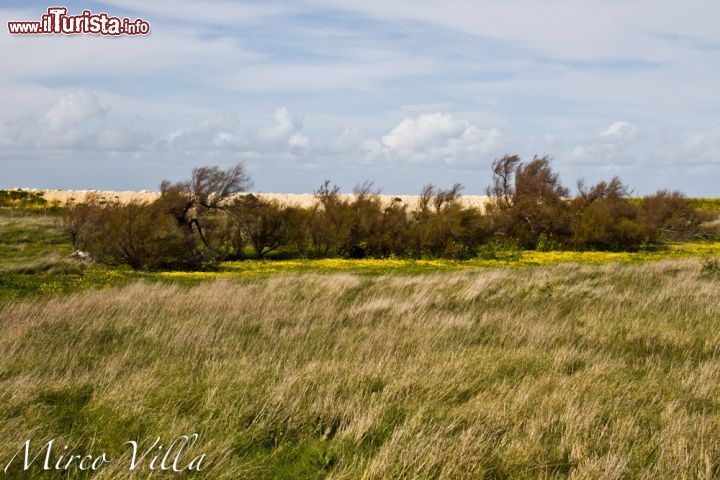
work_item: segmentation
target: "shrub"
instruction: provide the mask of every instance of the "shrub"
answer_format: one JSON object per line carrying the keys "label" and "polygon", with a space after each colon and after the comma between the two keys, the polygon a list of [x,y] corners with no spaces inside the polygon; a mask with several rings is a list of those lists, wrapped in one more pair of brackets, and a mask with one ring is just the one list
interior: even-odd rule
{"label": "shrub", "polygon": [[276,202],[272,201],[268,202],[260,199],[254,195],[250,194],[235,199],[231,207],[228,207],[238,224],[239,228],[237,232],[242,238],[238,243],[242,242],[246,239],[252,246],[258,258],[263,258],[266,254],[278,249],[286,243],[289,228],[288,211],[284,209]]}
{"label": "shrub", "polygon": [[390,206],[386,207],[383,211],[380,220],[380,224],[377,231],[367,239],[367,251],[371,256],[384,257],[391,255],[402,256],[408,255],[411,249],[410,228],[410,220],[407,205],[403,204],[397,199],[392,202]]}
{"label": "shrub", "polygon": [[303,257],[308,255],[310,248],[310,223],[312,216],[312,209],[291,206],[285,207],[286,235],[286,244],[294,249]]}
{"label": "shrub", "polygon": [[698,232],[701,219],[699,214],[683,194],[679,192],[670,192],[662,190],[653,195],[645,197],[641,202],[639,216],[641,221],[646,224],[650,231],[653,240],[666,240],[675,241],[692,239]]}
{"label": "shrub", "polygon": [[712,276],[720,276],[720,260],[712,258],[705,260],[702,265],[701,270],[701,275]]}
{"label": "shrub", "polygon": [[101,207],[98,197],[94,195],[87,195],[83,202],[77,203],[71,201],[67,202],[61,213],[62,225],[63,230],[71,244],[74,251],[83,250],[87,250],[98,230],[102,225]]}
{"label": "shrub", "polygon": [[149,269],[198,268],[210,262],[243,257],[246,246],[251,246],[259,259],[280,249],[302,256],[399,257],[466,259],[476,256],[499,259],[515,256],[521,249],[556,250],[565,248],[603,250],[635,250],[664,241],[689,239],[700,234],[713,235],[713,212],[699,213],[681,193],[660,191],[641,200],[629,198],[629,190],[617,177],[589,187],[579,180],[577,197],[571,198],[545,155],[524,164],[518,156],[505,156],[493,162],[493,184],[486,190],[491,197],[484,214],[478,209],[462,207],[460,201],[461,183],[445,189],[429,184],[422,188],[417,210],[412,212],[399,199],[384,207],[371,181],[355,187],[352,201],[340,195],[340,188],[326,180],[315,193],[316,204],[311,208],[285,207],[274,201],[265,201],[251,194],[241,195],[251,184],[242,164],[223,171],[217,167],[194,168],[191,180],[174,183],[162,182],[160,199],[152,203],[108,204],[90,196],[84,203],[68,203],[63,213],[63,226],[74,249],[88,250],[100,261]]}
{"label": "shrub", "polygon": [[412,245],[412,252],[415,257],[467,258],[475,255],[475,248],[483,236],[482,228],[483,222],[478,219],[479,212],[474,209],[463,209],[459,203],[460,192],[464,187],[459,183],[448,189],[440,189],[430,184],[425,186],[420,195],[418,211],[413,212],[412,220],[409,226],[409,235]]}
{"label": "shrub", "polygon": [[578,182],[579,195],[571,203],[571,209],[574,213],[574,222],[571,242],[574,247],[580,249],[609,250],[636,250],[646,243],[651,234],[650,229],[639,218],[638,207],[629,200],[629,189],[616,176],[609,182],[602,181],[587,189],[582,181]]}
{"label": "shrub", "polygon": [[156,203],[147,204],[134,201],[124,205],[116,204],[95,207],[95,216],[98,220],[98,228],[90,238],[89,249],[95,258],[104,263],[128,265],[134,269],[198,269],[206,259],[196,247],[194,238],[174,222],[172,218]]}

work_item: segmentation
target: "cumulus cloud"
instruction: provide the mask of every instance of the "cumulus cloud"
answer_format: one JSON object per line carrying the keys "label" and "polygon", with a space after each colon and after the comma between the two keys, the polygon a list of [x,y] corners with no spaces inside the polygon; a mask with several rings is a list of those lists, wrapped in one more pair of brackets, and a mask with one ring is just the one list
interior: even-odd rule
{"label": "cumulus cloud", "polygon": [[225,115],[203,120],[191,127],[177,130],[164,137],[158,144],[162,147],[185,150],[227,150],[234,151],[253,157],[262,152],[297,152],[307,150],[310,145],[308,138],[301,133],[302,125],[301,119],[291,114],[287,108],[283,107],[276,110],[271,124],[263,127],[251,129],[244,127],[237,115]]}
{"label": "cumulus cloud", "polygon": [[584,143],[574,147],[569,156],[572,163],[604,165],[608,168],[621,165],[626,165],[630,162],[637,162],[637,158],[632,159],[629,154],[639,139],[638,132],[638,127],[626,121],[615,121]]}
{"label": "cumulus cloud", "polygon": [[[295,158],[312,148],[309,139],[301,132],[302,120],[284,107],[276,109],[271,124],[257,128],[249,128],[243,125],[238,115],[222,115],[201,120],[189,127],[181,128],[166,134],[154,134],[127,120],[109,118],[110,107],[104,104],[96,94],[85,90],[80,90],[62,96],[41,115],[29,116],[0,121],[0,147],[6,151],[26,149],[81,151],[151,151],[156,154],[165,151],[178,151],[229,152],[248,158],[260,158],[263,154],[272,153]],[[348,137],[340,140],[344,145],[350,141]]]}
{"label": "cumulus cloud", "polygon": [[405,119],[379,140],[368,145],[371,155],[408,161],[443,161],[447,163],[456,163],[476,160],[481,156],[486,156],[498,150],[502,146],[504,135],[496,128],[482,129],[467,121],[454,118],[451,114],[435,113],[426,113],[414,118]]}
{"label": "cumulus cloud", "polygon": [[639,127],[625,120],[617,120],[589,135],[574,147],[565,150],[554,136],[537,137],[531,144],[521,138],[509,138],[496,128],[483,128],[452,113],[415,113],[398,122],[383,134],[366,137],[359,129],[349,126],[334,136],[311,140],[304,132],[302,118],[281,107],[264,124],[248,125],[236,113],[207,118],[167,134],[151,133],[141,127],[141,123],[121,118],[95,93],[81,90],[61,96],[42,113],[0,121],[0,155],[8,154],[6,158],[15,158],[19,152],[27,152],[27,156],[45,161],[70,155],[74,158],[96,159],[100,158],[153,159],[160,163],[175,161],[184,153],[189,161],[204,158],[217,162],[246,160],[252,163],[285,162],[303,167],[334,168],[340,159],[344,169],[359,165],[380,168],[385,164],[413,164],[420,170],[440,166],[485,169],[491,159],[506,153],[531,154],[552,147],[566,167],[580,169],[579,174],[623,170],[631,172],[649,161],[655,166],[679,164],[716,164],[720,158],[720,127],[688,134],[678,130],[660,131],[649,126]]}
{"label": "cumulus cloud", "polygon": [[97,95],[84,89],[61,96],[43,115],[27,115],[21,118],[10,119],[0,123],[0,147],[13,150],[27,149],[50,150],[98,150],[121,151],[136,150],[152,141],[152,137],[148,131],[126,122],[108,121],[109,106],[102,103]]}
{"label": "cumulus cloud", "polygon": [[304,149],[309,147],[309,140],[301,133],[302,125],[302,120],[295,116],[291,115],[287,108],[283,107],[276,110],[274,114],[274,124],[261,128],[252,133],[250,137],[253,146],[262,149],[274,151],[289,149]]}
{"label": "cumulus cloud", "polygon": [[241,123],[237,116],[224,115],[200,121],[191,127],[174,131],[162,139],[160,143],[176,149],[189,150],[201,150],[216,149],[223,150],[244,148],[247,142],[241,129]]}
{"label": "cumulus cloud", "polygon": [[42,135],[41,140],[45,146],[70,147],[85,145],[92,141],[93,136],[97,129],[98,125],[105,117],[110,107],[102,105],[98,97],[92,93],[84,90],[62,96],[47,112],[43,117],[40,123]]}
{"label": "cumulus cloud", "polygon": [[58,101],[44,116],[45,124],[52,129],[59,129],[81,125],[90,121],[103,118],[109,109],[109,106],[103,106],[97,96],[85,90],[80,91],[63,96]]}
{"label": "cumulus cloud", "polygon": [[405,119],[399,124],[387,135],[382,138],[382,143],[390,149],[398,151],[415,151],[442,145],[452,138],[462,135],[468,125],[457,121],[449,114],[434,113],[432,114],[423,114],[414,119]]}

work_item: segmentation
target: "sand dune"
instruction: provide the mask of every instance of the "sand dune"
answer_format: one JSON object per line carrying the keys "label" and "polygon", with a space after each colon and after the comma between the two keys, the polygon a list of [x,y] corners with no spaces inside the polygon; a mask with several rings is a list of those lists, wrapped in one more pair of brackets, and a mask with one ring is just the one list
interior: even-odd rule
{"label": "sand dune", "polygon": [[[44,192],[44,198],[51,202],[56,200],[64,204],[68,201],[84,201],[88,196],[95,195],[107,201],[118,201],[124,203],[134,200],[145,201],[151,201],[159,197],[160,192],[140,191],[110,191],[88,190],[53,190],[27,189],[36,192]],[[269,200],[276,200],[283,204],[305,207],[312,206],[315,202],[314,194],[293,194],[259,193],[252,192],[261,198]],[[382,202],[387,205],[398,199],[403,203],[408,205],[410,209],[416,209],[419,195],[380,195]],[[483,209],[488,197],[475,195],[461,196],[461,204],[466,207],[475,207]],[[347,198],[354,198],[353,194],[342,194]]]}

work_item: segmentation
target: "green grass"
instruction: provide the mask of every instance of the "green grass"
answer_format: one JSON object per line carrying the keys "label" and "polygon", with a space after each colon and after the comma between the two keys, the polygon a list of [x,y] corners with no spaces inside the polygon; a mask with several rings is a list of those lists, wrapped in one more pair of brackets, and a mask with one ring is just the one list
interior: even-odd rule
{"label": "green grass", "polygon": [[128,440],[168,442],[181,435],[198,433],[202,436],[192,455],[207,454],[204,471],[193,474],[159,474],[152,477],[225,479],[540,478],[714,478],[720,476],[720,304],[719,245],[711,242],[670,245],[666,250],[631,253],[575,252],[512,252],[504,257],[464,261],[420,260],[293,260],[229,262],[213,272],[140,273],[74,261],[54,217],[0,218],[0,462],[0,470],[28,438],[39,448],[51,439],[75,453],[108,455],[113,461],[97,473],[12,470],[8,478],[147,478],[147,466],[133,476],[128,470]]}
{"label": "green grass", "polygon": [[[29,436],[41,443],[56,438],[78,451],[106,452],[116,460],[92,478],[133,478],[127,470],[129,451],[123,442],[201,433],[197,452],[207,454],[207,467],[196,478],[240,479],[245,478],[715,478],[720,460],[719,307],[718,277],[703,274],[698,260],[676,260],[636,264],[588,265],[567,264],[521,269],[491,269],[411,275],[304,274],[206,281],[192,287],[142,282],[117,288],[22,300],[0,306],[4,334],[0,342],[0,464]],[[25,478],[85,478],[77,475],[54,476],[34,470]]]}
{"label": "green grass", "polygon": [[59,293],[68,293],[89,288],[103,288],[125,284],[127,280],[139,278],[143,275],[124,269],[113,269],[90,265],[70,258],[72,248],[60,229],[60,218],[53,216],[23,216],[21,217],[0,217],[0,301]]}
{"label": "green grass", "polygon": [[60,219],[54,216],[40,217],[33,217],[23,216],[21,217],[0,217],[0,269],[6,271],[10,268],[17,267],[37,261],[42,261],[53,255],[66,256],[72,253],[70,245],[60,229]]}

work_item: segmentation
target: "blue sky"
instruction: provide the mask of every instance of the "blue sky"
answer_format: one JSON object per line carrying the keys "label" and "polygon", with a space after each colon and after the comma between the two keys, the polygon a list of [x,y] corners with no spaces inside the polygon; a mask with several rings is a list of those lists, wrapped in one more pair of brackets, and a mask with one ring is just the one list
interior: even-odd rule
{"label": "blue sky", "polygon": [[[72,15],[88,10],[150,21],[152,35],[133,37],[0,35],[0,53],[4,61],[0,84],[0,187],[131,189],[156,189],[162,179],[185,179],[194,166],[246,163],[258,191],[295,193],[312,192],[326,178],[348,190],[369,178],[387,193],[413,194],[428,182],[443,186],[462,181],[468,193],[482,193],[489,182],[491,160],[505,154],[550,155],[564,183],[572,188],[580,176],[590,183],[617,175],[640,195],[662,188],[679,189],[692,196],[719,196],[720,158],[720,35],[716,26],[720,3],[700,0],[677,1],[463,0],[312,0],[281,2],[103,0],[65,3]],[[33,1],[5,1],[0,9],[1,21],[39,20],[50,4]]]}

